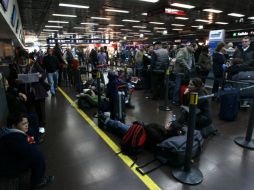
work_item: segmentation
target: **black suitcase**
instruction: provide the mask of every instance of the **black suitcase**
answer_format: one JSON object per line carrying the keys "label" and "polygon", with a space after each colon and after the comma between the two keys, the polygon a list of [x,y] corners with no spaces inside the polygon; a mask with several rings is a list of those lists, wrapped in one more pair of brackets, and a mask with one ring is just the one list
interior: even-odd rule
{"label": "black suitcase", "polygon": [[239,89],[234,89],[236,88],[227,87],[229,88],[224,88],[224,92],[228,92],[227,93],[222,95],[220,100],[221,104],[220,105],[219,118],[222,120],[230,121],[234,121],[237,117],[237,116],[239,109],[239,101],[240,93]]}
{"label": "black suitcase", "polygon": [[124,123],[125,121],[125,96],[124,92],[120,91],[118,93],[116,105],[116,120],[120,121]]}

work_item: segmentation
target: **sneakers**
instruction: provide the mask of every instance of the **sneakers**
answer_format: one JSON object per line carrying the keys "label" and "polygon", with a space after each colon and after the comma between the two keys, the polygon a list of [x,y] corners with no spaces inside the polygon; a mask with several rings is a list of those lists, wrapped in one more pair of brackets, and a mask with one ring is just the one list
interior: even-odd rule
{"label": "sneakers", "polygon": [[45,187],[53,182],[55,178],[54,176],[47,176],[43,177],[42,181],[33,188],[33,189],[37,189]]}

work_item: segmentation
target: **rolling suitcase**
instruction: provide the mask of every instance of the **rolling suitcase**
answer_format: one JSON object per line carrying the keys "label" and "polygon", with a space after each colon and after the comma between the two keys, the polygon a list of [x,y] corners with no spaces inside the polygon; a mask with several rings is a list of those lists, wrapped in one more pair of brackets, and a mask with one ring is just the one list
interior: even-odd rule
{"label": "rolling suitcase", "polygon": [[117,96],[116,109],[116,120],[121,121],[123,123],[125,123],[125,96],[124,92],[120,91],[119,91]]}
{"label": "rolling suitcase", "polygon": [[234,121],[237,117],[237,116],[239,109],[239,99],[240,93],[239,89],[231,88],[233,87],[227,87],[229,88],[224,88],[224,92],[229,92],[221,96],[221,101],[219,114],[219,118],[222,120],[230,121]]}

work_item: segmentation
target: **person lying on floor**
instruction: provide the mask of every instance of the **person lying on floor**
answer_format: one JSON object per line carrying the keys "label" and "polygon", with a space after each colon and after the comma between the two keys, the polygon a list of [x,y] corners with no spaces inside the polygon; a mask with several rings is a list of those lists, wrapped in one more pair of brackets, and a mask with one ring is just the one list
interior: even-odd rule
{"label": "person lying on floor", "polygon": [[[183,129],[182,131],[182,126],[180,126],[176,123],[172,122],[175,124],[168,123],[164,126],[160,125],[161,124],[153,123],[146,124],[145,123],[144,128],[147,133],[148,137],[147,139],[148,139],[146,143],[152,146],[156,145],[157,144],[170,137],[180,135],[184,133]],[[116,135],[120,138],[122,138],[128,131],[132,124],[125,124],[119,121],[115,120],[114,120],[103,114],[99,114],[99,118],[98,118],[103,124],[103,129],[104,129]]]}
{"label": "person lying on floor", "polygon": [[44,157],[42,153],[34,143],[29,142],[29,137],[26,133],[28,130],[28,120],[23,114],[14,116],[11,122],[12,123],[11,128],[3,128],[5,127],[0,128],[0,150],[1,154],[0,159],[0,177],[6,178],[7,177],[16,177],[21,175],[30,170],[31,172],[31,185],[32,189],[34,189],[45,186],[54,181],[54,176],[45,176],[45,161]]}
{"label": "person lying on floor", "polygon": [[[194,78],[189,81],[189,83],[188,88],[185,90],[184,95],[184,105],[186,105],[187,106],[182,106],[180,111],[180,115],[178,119],[176,121],[178,124],[183,125],[188,123],[189,115],[189,108],[188,106],[191,92],[197,92],[199,97],[205,95],[207,95],[207,92],[201,79],[199,78]],[[196,129],[201,129],[212,124],[211,107],[210,101],[207,99],[202,99],[198,101],[196,113]]]}

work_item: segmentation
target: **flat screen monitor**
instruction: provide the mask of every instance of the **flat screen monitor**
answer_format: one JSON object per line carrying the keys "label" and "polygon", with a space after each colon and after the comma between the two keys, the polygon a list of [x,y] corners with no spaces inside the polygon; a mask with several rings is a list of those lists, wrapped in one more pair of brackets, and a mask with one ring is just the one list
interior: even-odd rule
{"label": "flat screen monitor", "polygon": [[11,23],[14,28],[16,20],[16,16],[17,14],[15,4],[13,7],[13,10],[11,16]]}
{"label": "flat screen monitor", "polygon": [[8,8],[9,0],[1,0],[1,3],[4,10],[7,11]]}

